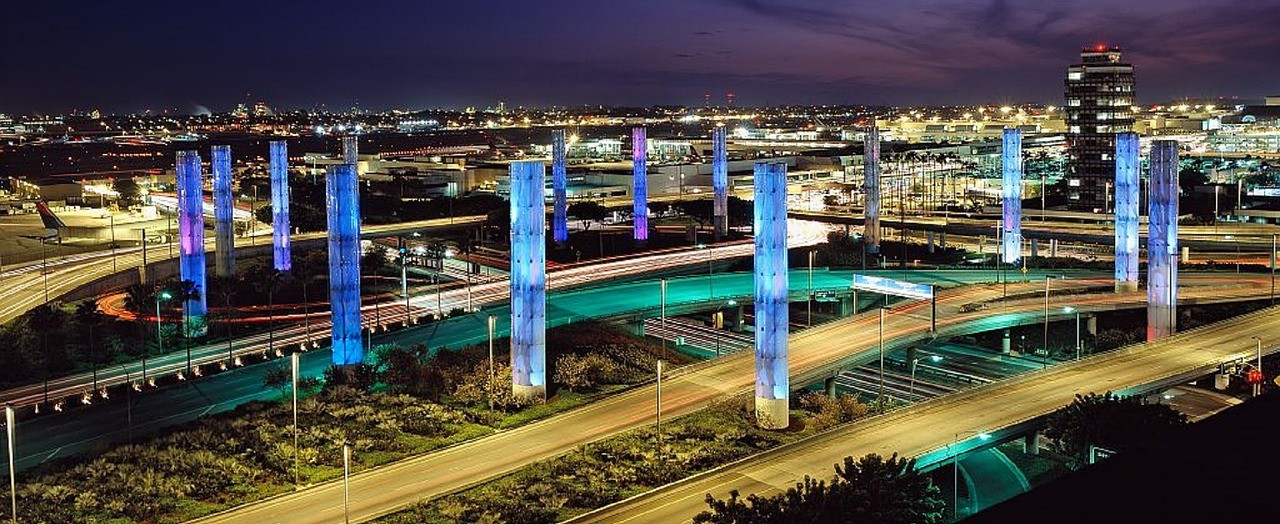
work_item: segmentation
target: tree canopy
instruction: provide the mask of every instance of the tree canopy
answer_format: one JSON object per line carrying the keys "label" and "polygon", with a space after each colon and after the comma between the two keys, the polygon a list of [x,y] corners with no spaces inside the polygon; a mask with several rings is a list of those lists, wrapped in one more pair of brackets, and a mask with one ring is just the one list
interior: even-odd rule
{"label": "tree canopy", "polygon": [[735,490],[727,500],[718,500],[708,494],[707,502],[711,509],[694,517],[694,523],[711,524],[764,524],[821,522],[836,523],[928,524],[942,522],[944,505],[938,490],[927,477],[916,470],[914,461],[901,458],[895,454],[887,460],[876,454],[870,454],[858,459],[846,457],[843,463],[835,465],[836,474],[829,483],[807,477],[785,493],[767,497],[751,494],[744,501]]}
{"label": "tree canopy", "polygon": [[1049,415],[1045,435],[1052,440],[1053,449],[1072,458],[1075,466],[1087,463],[1090,446],[1096,446],[1119,452],[1131,449],[1158,438],[1170,430],[1188,424],[1187,416],[1166,405],[1148,403],[1142,396],[1122,396],[1107,392],[1103,394],[1077,395],[1073,402]]}

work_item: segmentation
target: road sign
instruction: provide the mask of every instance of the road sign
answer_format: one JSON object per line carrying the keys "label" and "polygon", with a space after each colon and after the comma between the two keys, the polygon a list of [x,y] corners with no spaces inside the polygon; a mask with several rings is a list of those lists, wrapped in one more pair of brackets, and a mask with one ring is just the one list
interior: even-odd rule
{"label": "road sign", "polygon": [[868,291],[891,295],[924,300],[934,298],[933,285],[911,283],[882,277],[854,274],[851,289]]}

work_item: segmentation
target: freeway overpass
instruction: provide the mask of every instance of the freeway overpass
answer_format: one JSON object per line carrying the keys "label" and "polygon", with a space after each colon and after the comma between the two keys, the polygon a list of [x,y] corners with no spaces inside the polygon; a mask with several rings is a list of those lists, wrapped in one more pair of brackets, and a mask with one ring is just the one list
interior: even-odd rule
{"label": "freeway overpass", "polygon": [[[1280,233],[1280,228],[1267,225],[1230,223],[1217,226],[1179,226],[1180,245],[1190,247],[1193,254],[1200,250],[1223,252],[1234,251],[1237,246],[1244,246],[1247,252],[1267,251],[1271,247],[1272,235]],[[1096,215],[1101,223],[1084,224],[1054,220],[1047,222],[1024,217],[1022,221],[1022,234],[1024,238],[1084,242],[1106,246],[1114,246],[1114,229],[1109,215]],[[986,236],[994,247],[998,223],[993,219],[981,219],[937,215],[928,217],[909,215],[903,218],[897,215],[883,214],[880,222],[884,228],[898,229],[904,228],[913,231],[932,231],[972,237]],[[864,220],[863,216],[842,213],[792,210],[787,213],[790,218],[862,227]],[[1145,230],[1140,228],[1140,246],[1146,246]],[[1042,252],[1047,254],[1048,246],[1042,245]],[[892,240],[894,236],[885,234],[885,240]]]}
{"label": "freeway overpass", "polygon": [[[115,275],[137,270],[142,260],[142,248],[116,249],[114,256],[109,250],[68,256],[49,260],[46,269],[47,281],[40,262],[10,267],[0,273],[0,323],[7,322],[44,302],[46,284],[51,301],[99,280]],[[377,238],[414,232],[476,226],[484,222],[486,216],[467,216],[383,225],[365,226],[361,235],[366,238]],[[148,266],[176,257],[176,244],[149,245],[147,252]],[[270,245],[269,234],[260,239],[248,238],[236,238],[236,247],[241,250]],[[292,240],[295,246],[326,239],[327,231],[293,235]],[[210,254],[214,251],[214,243],[211,235],[205,246]]]}
{"label": "freeway overpass", "polygon": [[727,497],[730,490],[767,496],[786,490],[804,477],[827,478],[843,457],[876,453],[887,456],[893,453],[919,458],[919,466],[926,467],[978,446],[974,435],[981,433],[995,434],[1037,419],[1071,402],[1076,394],[1107,391],[1138,393],[1161,389],[1214,372],[1220,363],[1254,358],[1254,335],[1271,343],[1263,345],[1265,354],[1279,350],[1280,324],[1275,321],[1280,308],[1272,308],[1192,330],[1151,344],[1140,344],[925,401],[845,426],[649,492],[573,520],[580,523],[687,522],[706,507],[705,496]]}
{"label": "freeway overpass", "polygon": [[[648,383],[560,415],[451,448],[358,474],[351,478],[351,509],[353,520],[368,520],[421,500],[437,497],[514,471],[526,465],[573,450],[578,446],[652,423],[655,386]],[[789,356],[794,385],[828,377],[836,370],[875,358],[879,314],[869,313],[819,326],[791,336]],[[1036,298],[1010,299],[996,309],[969,310],[966,305],[983,302],[999,304],[1004,293],[1000,285],[971,285],[943,291],[938,297],[939,329],[947,333],[975,332],[1041,321],[1043,308],[1043,272],[1034,272],[1029,283],[1009,283],[1010,296],[1029,295]],[[753,352],[739,352],[673,371],[663,382],[663,417],[674,417],[700,410],[726,395],[739,395],[752,389],[754,382]],[[324,523],[342,519],[342,483],[331,482],[199,520],[205,523]],[[1209,275],[1199,287],[1190,283],[1198,277],[1186,278],[1182,298],[1207,301],[1265,298],[1269,290],[1268,279]],[[891,346],[929,337],[930,324],[925,305],[917,302],[893,308],[886,334]],[[1071,303],[1085,312],[1130,307],[1145,307],[1146,291],[1120,294],[1074,295]],[[1073,277],[1058,289],[1110,286],[1110,278],[1087,279],[1087,274],[1070,272]]]}

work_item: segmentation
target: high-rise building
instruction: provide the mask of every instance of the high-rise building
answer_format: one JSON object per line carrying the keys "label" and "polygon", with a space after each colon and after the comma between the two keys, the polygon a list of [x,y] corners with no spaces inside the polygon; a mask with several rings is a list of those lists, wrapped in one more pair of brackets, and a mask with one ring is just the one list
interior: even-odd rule
{"label": "high-rise building", "polygon": [[1067,176],[1069,206],[1074,209],[1091,211],[1095,209],[1105,212],[1110,206],[1105,202],[1108,184],[1113,180],[1115,172],[1115,139],[1117,134],[1133,131],[1134,119],[1132,109],[1135,91],[1134,66],[1123,62],[1120,48],[1102,45],[1082,49],[1080,63],[1069,66],[1065,82],[1067,141],[1070,160]]}

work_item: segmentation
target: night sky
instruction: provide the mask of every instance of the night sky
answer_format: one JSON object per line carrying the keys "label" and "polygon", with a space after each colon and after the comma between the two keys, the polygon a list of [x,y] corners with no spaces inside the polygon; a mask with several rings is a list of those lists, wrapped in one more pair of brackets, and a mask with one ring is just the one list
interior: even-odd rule
{"label": "night sky", "polygon": [[0,27],[0,113],[61,112],[73,109],[131,112],[169,108],[188,114],[198,106],[225,112],[238,102],[259,100],[289,108],[415,108],[507,105],[650,104],[702,104],[706,92],[719,102],[732,91],[741,105],[844,103],[855,104],[1060,102],[1064,69],[1083,45],[1101,42],[1122,46],[1138,69],[1139,103],[1153,103],[1185,95],[1253,98],[1280,93],[1280,0],[992,0],[630,0],[418,0],[200,1],[169,0],[164,2],[52,1],[4,2]]}

